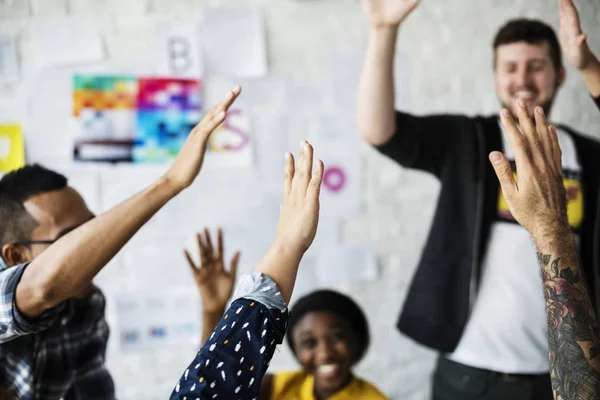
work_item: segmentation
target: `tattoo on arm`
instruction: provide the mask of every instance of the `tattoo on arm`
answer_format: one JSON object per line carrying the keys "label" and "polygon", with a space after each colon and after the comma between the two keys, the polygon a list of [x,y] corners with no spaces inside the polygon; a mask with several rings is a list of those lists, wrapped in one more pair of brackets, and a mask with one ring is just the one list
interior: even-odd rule
{"label": "tattoo on arm", "polygon": [[556,400],[587,399],[600,399],[600,341],[595,313],[583,275],[578,260],[574,262],[563,261],[560,257],[550,254],[538,253],[538,258],[542,271],[548,321],[549,341],[549,354],[550,370],[554,395]]}

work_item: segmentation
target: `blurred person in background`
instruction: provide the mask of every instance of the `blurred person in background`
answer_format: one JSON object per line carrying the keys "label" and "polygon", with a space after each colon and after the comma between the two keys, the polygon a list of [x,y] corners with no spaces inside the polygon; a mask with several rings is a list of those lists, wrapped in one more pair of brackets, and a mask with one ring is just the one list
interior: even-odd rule
{"label": "blurred person in background", "polygon": [[[431,229],[398,322],[399,330],[423,345],[436,349],[440,354],[434,374],[432,393],[433,399],[552,399],[548,359],[548,331],[536,253],[530,243],[529,233],[518,224],[508,207],[488,158],[491,151],[502,151],[514,167],[514,152],[497,115],[472,117],[448,114],[417,116],[394,110],[393,61],[399,27],[420,1],[416,0],[362,0],[370,25],[370,34],[358,94],[357,121],[362,138],[403,167],[427,171],[441,181],[441,189]],[[515,114],[523,106],[532,117],[536,106],[548,117],[565,76],[559,41],[551,27],[538,20],[516,19],[503,24],[493,40],[493,67],[495,88],[500,104]],[[600,144],[562,125],[557,127],[558,140],[562,149],[562,173],[568,196],[568,223],[578,240],[580,252],[596,305],[599,293],[600,261],[597,248],[600,241]],[[561,39],[569,60],[580,70],[594,96],[598,96],[591,71],[598,66],[585,43],[573,4],[567,0],[561,0]]]}
{"label": "blurred person in background", "polygon": [[[369,332],[366,317],[358,305],[348,297],[333,290],[317,290],[298,299],[292,307],[287,332],[287,341],[302,369],[298,371],[282,372],[265,375],[261,383],[259,400],[348,400],[352,399],[383,400],[388,399],[370,383],[354,376],[352,369],[365,355],[369,344]],[[198,266],[186,249],[185,254],[194,276],[202,301],[203,321],[201,342],[204,344],[209,338],[224,314],[228,302],[232,296],[240,252],[234,253],[228,269],[225,268],[223,239],[221,228],[217,232],[217,246],[213,245],[209,231],[205,228],[203,234],[197,234],[200,262]],[[249,345],[242,341],[242,346]]]}

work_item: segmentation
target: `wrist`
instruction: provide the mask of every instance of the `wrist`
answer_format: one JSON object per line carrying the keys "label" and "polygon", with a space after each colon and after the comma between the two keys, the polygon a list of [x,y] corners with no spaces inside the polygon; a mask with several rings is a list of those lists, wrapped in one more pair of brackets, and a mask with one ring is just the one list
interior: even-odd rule
{"label": "wrist", "polygon": [[224,304],[223,306],[219,306],[203,307],[203,316],[212,318],[216,317],[220,318],[225,312],[226,307]]}
{"label": "wrist", "polygon": [[590,58],[579,70],[582,74],[589,73],[598,73],[599,70],[600,72],[600,61],[594,54],[590,54]]}
{"label": "wrist", "polygon": [[553,223],[538,227],[536,230],[532,231],[532,236],[537,248],[541,250],[550,249],[561,243],[571,239],[573,235],[567,221],[557,221]]}

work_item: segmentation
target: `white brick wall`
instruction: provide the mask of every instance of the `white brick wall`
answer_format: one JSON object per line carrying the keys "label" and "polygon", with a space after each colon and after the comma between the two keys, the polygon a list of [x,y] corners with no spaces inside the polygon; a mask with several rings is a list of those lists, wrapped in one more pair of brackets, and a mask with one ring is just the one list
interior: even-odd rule
{"label": "white brick wall", "polygon": [[[100,19],[109,56],[118,61],[142,61],[151,59],[151,35],[153,22],[189,18],[202,6],[264,6],[268,38],[270,73],[302,83],[317,82],[324,79],[323,56],[332,47],[364,47],[367,30],[358,1],[340,0],[106,0],[30,0],[16,0],[12,11],[0,0],[0,30],[20,35],[20,46],[26,84],[0,87],[0,98],[19,99],[25,94],[45,89],[35,86],[29,29],[33,17],[70,13],[94,13]],[[433,353],[418,346],[396,332],[394,324],[428,229],[438,188],[434,179],[421,173],[402,170],[367,148],[364,153],[366,163],[364,214],[343,223],[343,240],[348,243],[369,241],[375,243],[382,268],[382,276],[380,282],[339,288],[358,297],[368,314],[373,337],[371,351],[358,369],[359,374],[369,379],[394,398],[423,399],[429,394],[429,377],[434,359]],[[558,20],[556,0],[521,0],[448,2],[443,0],[426,0],[401,28],[399,46],[406,62],[406,92],[404,96],[409,110],[416,113],[444,112],[489,113],[498,110],[491,77],[491,41],[496,29],[508,18],[520,16],[539,17],[557,27]],[[116,381],[119,399],[163,399],[167,397],[180,373],[194,355],[195,348],[150,351],[142,353],[121,353],[112,341],[108,356],[108,365]],[[85,167],[74,171],[67,160],[70,150],[62,126],[41,126],[39,122],[24,127],[29,140],[49,139],[52,152],[35,154],[29,161],[42,161],[50,166],[64,170],[75,179],[75,186],[87,185],[86,192],[102,191],[115,182],[114,171],[121,176],[136,173],[127,168],[115,171],[110,168]],[[600,116],[592,104],[576,71],[569,67],[567,83],[561,91],[553,113],[553,119],[600,138]],[[600,3],[596,0],[578,0],[584,27],[588,31],[592,48],[600,54]],[[125,271],[120,257],[99,276],[109,295],[128,289],[120,277]],[[169,243],[181,243],[206,220],[192,217],[193,221],[169,236]],[[147,243],[158,245],[167,239],[164,232],[149,229],[134,239],[131,247]],[[273,369],[294,367],[294,362],[285,345],[273,364]],[[59,112],[68,112],[68,105],[49,104]],[[240,195],[237,189],[223,192],[223,198]],[[109,303],[108,320],[114,322],[114,311]],[[97,211],[102,205],[92,205]]]}

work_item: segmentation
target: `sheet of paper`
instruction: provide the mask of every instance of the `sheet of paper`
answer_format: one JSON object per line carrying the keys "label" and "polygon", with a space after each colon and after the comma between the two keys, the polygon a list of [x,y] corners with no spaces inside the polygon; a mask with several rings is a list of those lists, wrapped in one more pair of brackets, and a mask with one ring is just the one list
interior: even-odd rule
{"label": "sheet of paper", "polygon": [[0,84],[12,84],[18,82],[19,78],[19,65],[18,42],[15,37],[7,34],[0,34]]}
{"label": "sheet of paper", "polygon": [[290,150],[288,146],[288,133],[289,119],[287,115],[283,114],[274,115],[270,114],[257,113],[252,116],[255,141],[256,167],[260,178],[262,190],[267,194],[279,197],[281,197],[285,161],[284,156],[286,152]]}
{"label": "sheet of paper", "polygon": [[0,18],[22,18],[30,16],[30,9],[28,0],[4,0],[0,2]]}
{"label": "sheet of paper", "polygon": [[325,168],[321,190],[321,202],[320,215],[323,220],[329,219],[346,218],[358,215],[362,209],[363,197],[363,166],[359,138],[355,137],[335,140],[317,139],[310,140],[315,150],[315,158],[323,161]]}
{"label": "sheet of paper", "polygon": [[[235,167],[247,167],[251,165],[253,161],[253,144],[254,138],[252,132],[252,123],[250,119],[250,113],[242,106],[235,103],[229,110],[226,118],[222,125],[212,134],[210,139],[205,163],[208,168]],[[221,101],[235,85],[233,81],[214,77],[206,82],[204,94],[204,109],[206,113],[215,105]]]}
{"label": "sheet of paper", "polygon": [[117,297],[117,330],[121,349],[125,351],[198,344],[200,331],[201,302],[198,294],[187,290],[169,290],[158,293],[139,292],[128,294],[122,294]]}
{"label": "sheet of paper", "polygon": [[370,282],[377,280],[379,277],[379,269],[376,254],[372,245],[362,244],[354,244],[352,245],[340,245],[331,247],[320,252],[317,263],[317,271],[318,281],[320,285],[336,285],[349,283]]}
{"label": "sheet of paper", "polygon": [[[124,278],[128,287],[131,291],[152,293],[179,287],[186,287],[192,291],[196,288],[191,270],[184,256],[184,248],[183,243],[171,242],[163,240],[160,246],[152,245],[136,248],[125,249],[123,253],[125,272]],[[198,250],[194,249],[195,254]]]}
{"label": "sheet of paper", "polygon": [[198,24],[190,22],[179,22],[175,23],[165,23],[158,25],[155,30],[155,43],[157,67],[157,74],[161,76],[166,76],[195,79],[201,79],[203,75],[203,68],[201,55],[200,32],[200,28]]}
{"label": "sheet of paper", "polygon": [[5,173],[19,168],[25,165],[25,154],[22,131],[20,125],[0,125],[0,173]]}
{"label": "sheet of paper", "polygon": [[36,65],[39,69],[64,65],[93,62],[104,59],[105,53],[101,35],[97,22],[97,17],[90,15],[79,15],[75,16],[55,16],[35,19],[31,24],[32,30],[33,51]]}
{"label": "sheet of paper", "polygon": [[239,82],[243,89],[243,93],[236,101],[236,103],[253,112],[267,113],[280,113],[286,110],[286,95],[288,88],[288,83],[283,79],[271,77],[259,78],[241,79]]}
{"label": "sheet of paper", "polygon": [[[364,53],[362,50],[345,48],[343,49],[332,49],[326,52],[325,61],[325,67],[326,81],[328,82],[327,99],[328,104],[332,103],[336,113],[344,115],[349,114],[353,114],[356,107],[358,85],[364,60]],[[394,64],[395,98],[395,103],[396,107],[405,107],[407,102],[405,85],[404,62],[403,58],[401,54],[396,54]]]}
{"label": "sheet of paper", "polygon": [[261,77],[267,74],[267,62],[264,21],[262,13],[259,9],[206,8],[203,13],[202,32],[205,66],[208,75],[216,74],[219,76],[241,78]]}

